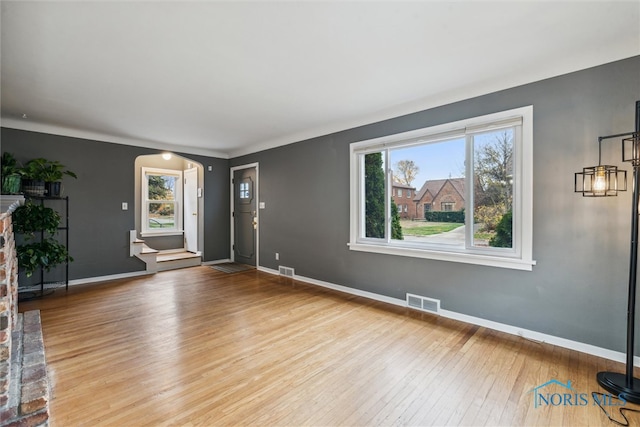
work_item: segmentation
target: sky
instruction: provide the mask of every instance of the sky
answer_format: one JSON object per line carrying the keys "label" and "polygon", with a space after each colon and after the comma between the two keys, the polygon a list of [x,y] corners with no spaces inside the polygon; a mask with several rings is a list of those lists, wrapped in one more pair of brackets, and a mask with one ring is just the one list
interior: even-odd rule
{"label": "sky", "polygon": [[454,178],[464,176],[465,142],[464,138],[459,139],[430,144],[391,150],[391,167],[395,172],[397,160],[413,160],[420,169],[416,179],[411,183],[418,191],[426,180],[443,179],[451,177]]}
{"label": "sky", "polygon": [[[441,141],[403,148],[399,148],[390,150],[391,157],[390,161],[392,170],[396,171],[396,163],[401,160],[413,160],[419,168],[419,172],[412,184],[418,192],[426,180],[431,180],[463,177],[465,173],[465,137]],[[513,130],[500,129],[476,134],[473,135],[473,143],[476,151],[486,145],[493,146],[498,138],[505,133],[510,133],[513,141]]]}

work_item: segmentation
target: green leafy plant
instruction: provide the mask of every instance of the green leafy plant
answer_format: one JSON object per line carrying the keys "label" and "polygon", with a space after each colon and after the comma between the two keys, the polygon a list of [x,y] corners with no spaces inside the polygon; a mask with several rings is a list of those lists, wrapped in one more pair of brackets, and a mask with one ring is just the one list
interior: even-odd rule
{"label": "green leafy plant", "polygon": [[68,169],[58,161],[53,161],[42,158],[37,158],[31,160],[26,163],[23,169],[23,175],[26,179],[30,179],[38,181],[52,182],[61,181],[64,175],[70,176],[77,179],[77,175]]}
{"label": "green leafy plant", "polygon": [[[43,267],[47,272],[54,266],[73,260],[69,255],[67,248],[53,237],[58,231],[61,219],[60,214],[53,209],[28,200],[24,205],[17,208],[12,215],[14,231],[23,235],[26,242],[32,242],[17,246],[16,250],[20,269],[29,277],[36,271]],[[43,231],[48,235],[40,241],[35,241],[37,232]]]}
{"label": "green leafy plant", "polygon": [[3,177],[15,174],[20,174],[21,169],[21,165],[15,158],[12,153],[8,152],[3,152],[1,160],[1,172]]}
{"label": "green leafy plant", "polygon": [[20,192],[21,169],[22,169],[20,164],[10,152],[3,152],[1,160],[2,188],[2,194],[16,194]]}
{"label": "green leafy plant", "polygon": [[14,231],[24,234],[26,239],[30,239],[34,237],[34,232],[43,230],[49,234],[56,234],[61,220],[59,213],[52,209],[29,201],[16,209],[12,216]]}
{"label": "green leafy plant", "polygon": [[18,264],[20,269],[25,272],[27,277],[32,276],[34,272],[44,268],[47,272],[57,265],[74,260],[70,257],[66,247],[52,237],[48,237],[41,241],[18,246],[17,248]]}

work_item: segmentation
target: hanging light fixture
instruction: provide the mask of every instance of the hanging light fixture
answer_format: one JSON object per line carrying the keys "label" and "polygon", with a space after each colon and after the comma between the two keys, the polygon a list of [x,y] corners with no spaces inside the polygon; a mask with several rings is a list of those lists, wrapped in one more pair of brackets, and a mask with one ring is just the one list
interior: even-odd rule
{"label": "hanging light fixture", "polygon": [[[618,170],[617,166],[611,165],[601,165],[601,156],[602,140],[615,137],[619,135],[598,137],[599,147],[599,162],[597,166],[585,167],[582,172],[575,173],[575,192],[581,193],[586,197],[598,197],[617,196],[618,191],[627,191],[626,183],[627,179],[626,170]],[[623,150],[623,158],[624,156],[624,148]]]}
{"label": "hanging light fixture", "polygon": [[606,139],[627,137],[622,140],[622,161],[631,163],[633,167],[633,186],[630,261],[628,289],[626,361],[626,373],[608,372],[599,372],[596,377],[597,381],[604,389],[633,403],[640,403],[640,379],[634,377],[635,302],[636,298],[638,255],[639,206],[640,196],[640,101],[636,101],[635,132],[599,137],[599,161],[598,166],[583,168],[582,172],[575,173],[575,191],[589,197],[616,196],[618,191],[626,191],[626,171],[620,171],[614,166],[601,164],[601,153],[602,141]]}

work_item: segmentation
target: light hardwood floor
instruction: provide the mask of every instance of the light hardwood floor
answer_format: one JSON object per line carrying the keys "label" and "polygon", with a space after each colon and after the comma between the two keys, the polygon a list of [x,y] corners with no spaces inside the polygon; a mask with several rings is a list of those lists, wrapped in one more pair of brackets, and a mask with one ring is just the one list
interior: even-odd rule
{"label": "light hardwood floor", "polygon": [[[625,370],[622,364],[482,328],[308,285],[258,271],[225,274],[204,266],[158,273],[153,276],[71,287],[39,300],[20,303],[19,310],[40,309],[50,378],[52,382],[51,426],[105,426],[324,425],[613,425],[591,400],[587,406],[534,406],[534,388],[552,379],[571,384],[575,394],[601,391],[594,379],[598,370]],[[564,395],[564,388],[551,384],[545,391]],[[640,423],[640,414],[629,414],[632,425]],[[617,409],[609,409],[620,420]]]}

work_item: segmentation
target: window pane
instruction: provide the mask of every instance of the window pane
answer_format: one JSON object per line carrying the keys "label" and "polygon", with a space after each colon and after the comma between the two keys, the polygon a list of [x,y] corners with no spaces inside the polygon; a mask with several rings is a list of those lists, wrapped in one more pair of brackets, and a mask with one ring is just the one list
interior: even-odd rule
{"label": "window pane", "polygon": [[148,229],[176,229],[175,220],[175,204],[170,202],[168,203],[162,203],[152,202],[148,204]]}
{"label": "window pane", "polygon": [[[409,241],[413,244],[446,245],[464,248],[465,244],[464,212],[465,202],[465,138],[452,139],[390,150],[390,157],[394,178],[394,186],[399,185],[408,186],[413,196],[411,203],[402,209],[408,213],[400,219],[400,237],[392,236],[393,239]],[[407,203],[405,198],[402,202]]]}
{"label": "window pane", "polygon": [[364,155],[365,204],[365,237],[376,238],[385,238],[385,188],[384,157],[382,152],[377,152]]}
{"label": "window pane", "polygon": [[176,189],[176,185],[178,178],[177,176],[157,175],[148,174],[148,200],[175,200]]}
{"label": "window pane", "polygon": [[511,127],[510,129],[482,133],[473,136],[474,158],[474,187],[473,191],[474,199],[474,231],[473,246],[513,248],[513,229],[512,220],[514,177],[513,150],[514,131]]}
{"label": "window pane", "polygon": [[249,199],[250,197],[250,189],[249,182],[242,182],[240,183],[239,194],[239,198],[242,199]]}

